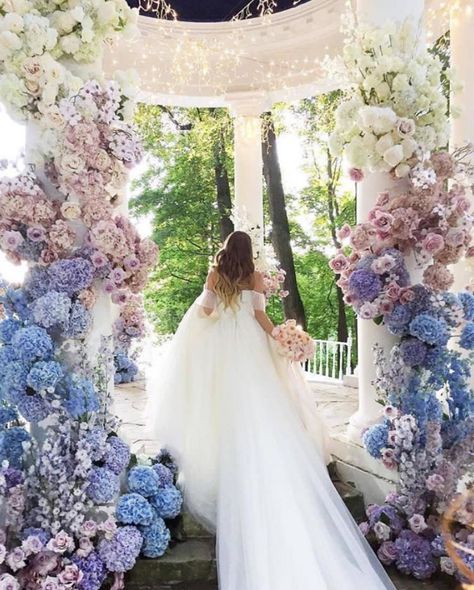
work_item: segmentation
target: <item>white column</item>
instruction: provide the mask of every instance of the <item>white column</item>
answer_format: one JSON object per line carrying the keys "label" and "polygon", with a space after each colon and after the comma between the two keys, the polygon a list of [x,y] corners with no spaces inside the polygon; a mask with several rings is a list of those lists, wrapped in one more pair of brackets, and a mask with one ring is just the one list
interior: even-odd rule
{"label": "white column", "polygon": [[[373,346],[378,343],[387,353],[395,342],[395,338],[391,336],[385,327],[377,326],[374,322],[358,319],[358,366],[357,370],[359,389],[359,406],[357,411],[350,419],[348,431],[348,436],[355,441],[359,441],[362,430],[380,418],[382,407],[376,401],[376,395],[373,384],[376,374],[376,368],[374,363]],[[412,18],[416,21],[421,20],[424,6],[424,0],[357,0],[358,22],[367,22],[377,26],[383,26],[389,22],[397,21],[401,22],[408,18]],[[372,209],[379,193],[393,186],[394,182],[387,173],[374,173],[369,175],[360,183],[357,201],[357,219],[358,223],[366,221],[370,209]]]}
{"label": "white column", "polygon": [[[460,111],[460,116],[451,120],[451,150],[470,142],[474,144],[474,118],[472,114],[472,108],[474,104],[474,65],[472,57],[474,53],[474,7],[469,2],[465,5],[451,10],[450,20],[451,64],[459,81],[463,84],[462,90],[451,96],[452,106]],[[455,278],[453,290],[458,291],[464,290],[474,279],[474,258],[462,260],[452,268]],[[474,198],[472,204],[474,208]]]}
{"label": "white column", "polygon": [[235,178],[235,201],[234,208],[239,218],[254,227],[260,228],[261,240],[263,240],[263,170],[262,147],[262,122],[261,115],[264,111],[266,106],[264,93],[248,93],[230,94],[226,99],[234,119],[234,156]]}

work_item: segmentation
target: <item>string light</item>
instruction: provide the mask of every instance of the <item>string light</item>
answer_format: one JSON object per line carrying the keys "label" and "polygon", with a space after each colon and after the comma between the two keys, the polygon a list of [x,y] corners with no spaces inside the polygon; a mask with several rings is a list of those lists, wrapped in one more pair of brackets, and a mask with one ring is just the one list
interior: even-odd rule
{"label": "string light", "polygon": [[426,9],[425,24],[427,40],[432,44],[441,35],[447,31],[450,27],[450,22],[455,24],[457,20],[466,17],[471,17],[474,11],[474,0],[444,0]]}

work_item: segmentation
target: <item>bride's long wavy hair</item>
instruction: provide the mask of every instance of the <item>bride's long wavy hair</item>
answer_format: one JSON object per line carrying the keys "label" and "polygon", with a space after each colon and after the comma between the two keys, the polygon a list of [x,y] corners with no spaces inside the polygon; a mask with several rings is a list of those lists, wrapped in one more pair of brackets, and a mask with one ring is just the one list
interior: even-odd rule
{"label": "bride's long wavy hair", "polygon": [[235,231],[228,236],[222,248],[216,255],[213,267],[217,274],[217,278],[214,289],[224,303],[225,307],[236,307],[239,296],[242,290],[249,287],[250,279],[255,270],[253,258],[252,242],[250,236],[242,231]]}

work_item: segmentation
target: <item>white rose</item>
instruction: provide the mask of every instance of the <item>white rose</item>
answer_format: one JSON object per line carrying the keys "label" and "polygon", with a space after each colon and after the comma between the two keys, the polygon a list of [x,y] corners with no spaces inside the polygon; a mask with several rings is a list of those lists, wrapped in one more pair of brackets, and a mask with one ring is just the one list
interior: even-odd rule
{"label": "white rose", "polygon": [[97,11],[97,18],[98,22],[102,25],[114,24],[118,19],[118,15],[116,5],[112,0],[108,0],[102,3],[101,3]]}
{"label": "white rose", "polygon": [[418,147],[418,144],[414,139],[410,138],[406,138],[402,140],[401,145],[402,145],[404,158],[406,159],[410,158]]}
{"label": "white rose", "polygon": [[389,133],[388,133],[384,135],[376,142],[375,149],[378,154],[383,155],[388,149],[394,145],[394,142],[391,134]]}
{"label": "white rose", "polygon": [[4,102],[17,108],[25,107],[28,102],[28,95],[23,81],[14,74],[4,74],[0,76],[0,97]]}
{"label": "white rose", "polygon": [[81,47],[81,40],[76,34],[72,33],[66,36],[65,36],[60,39],[60,46],[62,50],[66,53],[73,55],[77,53]]}
{"label": "white rose", "polygon": [[394,91],[402,92],[406,90],[410,87],[408,75],[401,73],[398,73],[393,80],[392,86]]}
{"label": "white rose", "polygon": [[78,173],[84,170],[85,164],[84,160],[78,155],[73,153],[65,154],[60,158],[59,166],[60,170],[66,173]]}
{"label": "white rose", "polygon": [[82,22],[82,27],[81,38],[84,43],[89,43],[93,41],[94,37],[94,23],[90,17],[90,16],[86,15]]}
{"label": "white rose", "polygon": [[40,86],[38,82],[34,80],[25,80],[25,86],[29,94],[35,97],[39,96],[41,94],[41,90]]}
{"label": "white rose", "polygon": [[61,213],[64,218],[68,220],[78,219],[81,214],[81,208],[78,203],[68,202],[64,202],[61,206]]}
{"label": "white rose", "polygon": [[391,93],[391,91],[389,85],[385,82],[380,83],[375,89],[376,92],[378,96],[381,100],[385,100],[390,97]]}
{"label": "white rose", "polygon": [[27,58],[22,64],[22,69],[21,67],[23,73],[26,78],[32,80],[36,80],[41,77],[44,71],[42,66],[40,60],[36,58]]}
{"label": "white rose", "polygon": [[397,178],[402,178],[406,177],[409,173],[411,169],[409,165],[407,164],[399,164],[395,169],[395,174]]}
{"label": "white rose", "polygon": [[20,33],[24,29],[23,21],[22,17],[18,14],[12,12],[5,15],[0,23],[1,29],[5,31],[9,30],[13,33]]}
{"label": "white rose", "polygon": [[53,104],[55,101],[58,94],[59,89],[57,84],[52,83],[48,83],[44,85],[42,95],[42,99],[45,104]]}
{"label": "white rose", "polygon": [[57,17],[55,20],[55,24],[57,28],[61,34],[67,34],[71,32],[76,24],[76,20],[73,15],[71,11],[62,11],[62,10],[57,13]]}
{"label": "white rose", "polygon": [[349,162],[352,166],[359,168],[365,168],[367,161],[368,157],[368,153],[360,137],[354,137],[351,141],[346,147],[346,155]]}
{"label": "white rose", "polygon": [[20,50],[22,46],[22,42],[20,38],[14,33],[10,31],[3,31],[0,35],[0,44],[6,48],[10,50]]}
{"label": "white rose", "polygon": [[70,9],[70,14],[72,18],[78,22],[82,22],[84,18],[85,14],[83,7],[79,5],[76,5],[71,11]]}
{"label": "white rose", "polygon": [[383,156],[383,160],[392,168],[396,167],[403,159],[403,149],[401,145],[395,145],[390,148],[384,152]]}
{"label": "white rose", "polygon": [[415,123],[412,119],[408,118],[401,117],[397,122],[397,132],[399,136],[403,138],[412,136],[414,134],[416,127]]}

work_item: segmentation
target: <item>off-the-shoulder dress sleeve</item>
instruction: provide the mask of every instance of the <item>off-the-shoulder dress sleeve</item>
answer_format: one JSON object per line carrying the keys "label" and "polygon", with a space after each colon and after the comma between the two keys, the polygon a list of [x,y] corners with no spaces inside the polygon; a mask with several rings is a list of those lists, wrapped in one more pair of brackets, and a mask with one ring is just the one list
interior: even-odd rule
{"label": "off-the-shoulder dress sleeve", "polygon": [[216,294],[205,286],[200,296],[196,299],[196,303],[201,307],[209,309],[215,309],[217,302],[217,298]]}
{"label": "off-the-shoulder dress sleeve", "polygon": [[255,311],[265,311],[266,305],[266,299],[264,294],[256,291],[252,291],[252,301],[253,307]]}

